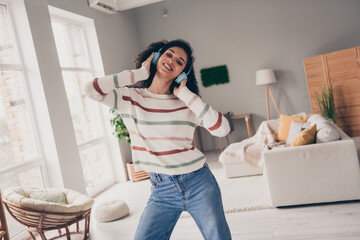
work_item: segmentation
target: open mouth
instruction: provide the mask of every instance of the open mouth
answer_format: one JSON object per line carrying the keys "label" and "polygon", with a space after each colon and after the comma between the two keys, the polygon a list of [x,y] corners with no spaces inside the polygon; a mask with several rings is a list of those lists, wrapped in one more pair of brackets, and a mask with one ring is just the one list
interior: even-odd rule
{"label": "open mouth", "polygon": [[170,65],[169,65],[165,63],[163,63],[163,65],[167,70],[172,71],[173,71],[173,70]]}

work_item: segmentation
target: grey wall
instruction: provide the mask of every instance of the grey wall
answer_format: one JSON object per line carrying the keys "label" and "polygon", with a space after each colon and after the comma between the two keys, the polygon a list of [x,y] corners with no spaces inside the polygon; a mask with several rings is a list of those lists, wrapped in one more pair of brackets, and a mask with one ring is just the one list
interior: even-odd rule
{"label": "grey wall", "polygon": [[[255,86],[255,71],[264,68],[274,68],[278,82],[270,86],[281,113],[292,114],[303,111],[310,112],[310,105],[302,62],[303,58],[359,45],[360,39],[360,1],[356,0],[225,0],[167,0],[167,1],[139,8],[135,10],[138,31],[141,48],[145,48],[149,43],[162,39],[168,39],[183,38],[192,44],[196,58],[195,65],[198,80],[200,83],[200,69],[224,64],[228,67],[230,78],[230,84],[207,87],[200,86],[200,93],[204,101],[210,104],[216,109],[222,112],[230,111],[236,114],[248,112],[253,113],[253,123],[256,128],[266,117],[265,86]],[[236,124],[236,140],[246,138],[245,124],[239,120]],[[205,149],[209,149],[213,146],[210,137],[204,131],[202,135],[206,144]],[[164,18],[162,13],[163,9],[168,9],[168,16]],[[276,118],[275,109],[271,108],[272,116]]]}

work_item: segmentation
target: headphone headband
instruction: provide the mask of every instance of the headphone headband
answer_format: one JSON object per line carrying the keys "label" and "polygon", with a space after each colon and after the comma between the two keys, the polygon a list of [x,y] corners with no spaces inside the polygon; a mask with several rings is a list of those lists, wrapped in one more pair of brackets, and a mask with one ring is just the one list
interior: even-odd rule
{"label": "headphone headband", "polygon": [[187,74],[188,75],[192,69],[192,65],[191,65],[189,70]]}

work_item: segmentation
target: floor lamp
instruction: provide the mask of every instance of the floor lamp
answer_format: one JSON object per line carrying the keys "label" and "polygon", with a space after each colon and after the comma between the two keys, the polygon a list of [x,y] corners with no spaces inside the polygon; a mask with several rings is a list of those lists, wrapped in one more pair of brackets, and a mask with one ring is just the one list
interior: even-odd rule
{"label": "floor lamp", "polygon": [[267,116],[267,120],[271,119],[270,118],[269,99],[268,95],[270,94],[270,96],[278,114],[280,117],[280,113],[269,86],[269,84],[276,83],[276,79],[274,73],[275,72],[271,69],[264,69],[256,71],[256,85],[265,85],[266,83],[266,96]]}

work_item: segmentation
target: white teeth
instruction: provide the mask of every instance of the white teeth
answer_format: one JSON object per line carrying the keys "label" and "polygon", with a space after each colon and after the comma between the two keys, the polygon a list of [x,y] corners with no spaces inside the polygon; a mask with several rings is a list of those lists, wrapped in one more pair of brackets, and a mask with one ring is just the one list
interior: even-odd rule
{"label": "white teeth", "polygon": [[162,64],[169,70],[172,71],[171,67],[166,64]]}

